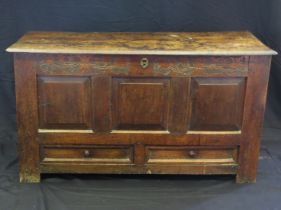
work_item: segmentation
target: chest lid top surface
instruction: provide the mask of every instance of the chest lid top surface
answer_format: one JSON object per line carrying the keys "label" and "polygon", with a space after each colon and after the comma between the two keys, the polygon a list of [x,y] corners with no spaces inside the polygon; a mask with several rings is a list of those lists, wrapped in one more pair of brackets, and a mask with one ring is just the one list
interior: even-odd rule
{"label": "chest lid top surface", "polygon": [[45,53],[83,54],[128,54],[151,55],[274,55],[276,52],[267,47],[248,31],[243,32],[98,32],[86,33],[64,32],[30,32],[25,35],[14,44],[7,49],[8,52]]}

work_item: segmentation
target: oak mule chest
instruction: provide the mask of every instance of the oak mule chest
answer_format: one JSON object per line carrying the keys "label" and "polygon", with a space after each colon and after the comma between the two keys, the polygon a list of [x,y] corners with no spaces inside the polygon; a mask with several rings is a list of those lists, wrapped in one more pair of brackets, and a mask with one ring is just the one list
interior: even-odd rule
{"label": "oak mule chest", "polygon": [[20,169],[20,182],[40,182],[40,173],[96,173],[129,174],[234,174],[238,183],[255,182],[260,145],[260,138],[266,99],[271,56],[277,53],[264,45],[248,32],[169,33],[81,33],[59,32],[29,32],[7,50],[14,53],[14,63],[16,90],[16,98]]}

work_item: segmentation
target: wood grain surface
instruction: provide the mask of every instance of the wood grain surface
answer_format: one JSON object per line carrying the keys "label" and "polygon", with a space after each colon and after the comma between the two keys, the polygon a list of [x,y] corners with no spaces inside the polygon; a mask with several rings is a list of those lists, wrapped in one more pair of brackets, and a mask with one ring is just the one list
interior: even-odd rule
{"label": "wood grain surface", "polygon": [[209,32],[205,33],[193,32],[131,32],[97,33],[84,33],[62,32],[30,32],[25,35],[17,42],[7,49],[8,52],[50,53],[68,53],[91,54],[137,54],[172,55],[269,55],[276,54],[276,52],[268,48],[249,32]]}

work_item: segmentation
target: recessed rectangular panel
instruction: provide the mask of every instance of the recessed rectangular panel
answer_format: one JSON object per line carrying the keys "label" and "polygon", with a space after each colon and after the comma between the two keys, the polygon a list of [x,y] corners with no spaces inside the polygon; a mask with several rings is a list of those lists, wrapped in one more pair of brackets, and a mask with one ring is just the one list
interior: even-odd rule
{"label": "recessed rectangular panel", "polygon": [[91,112],[91,87],[90,78],[86,77],[58,76],[42,76],[38,78],[39,118],[40,128],[63,129],[82,129],[91,128],[92,115]]}
{"label": "recessed rectangular panel", "polygon": [[169,79],[151,79],[145,78],[135,79],[131,79],[113,78],[113,85],[112,89],[113,93],[112,115],[113,119],[113,129],[130,130],[166,130],[167,126],[168,104],[168,91]]}
{"label": "recessed rectangular panel", "polygon": [[193,78],[191,86],[191,93],[192,97],[191,106],[190,121],[189,130],[202,131],[231,131],[240,130],[241,128],[243,113],[243,106],[245,91],[245,78]]}

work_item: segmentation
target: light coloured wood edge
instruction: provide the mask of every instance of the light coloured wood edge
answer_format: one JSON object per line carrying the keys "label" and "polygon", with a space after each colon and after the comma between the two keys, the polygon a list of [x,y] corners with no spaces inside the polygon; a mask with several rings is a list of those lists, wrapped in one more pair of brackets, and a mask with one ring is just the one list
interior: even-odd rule
{"label": "light coloured wood edge", "polygon": [[[124,133],[128,133],[135,134],[133,133],[140,134],[170,134],[170,132],[165,130],[163,131],[144,130],[113,130],[109,133],[116,133],[116,134],[120,133],[120,134]],[[94,131],[92,130],[75,130],[57,129],[38,129],[38,133],[94,133]],[[241,130],[237,131],[187,131],[186,134],[207,134],[220,135],[233,134],[237,134],[237,135],[241,134]]]}
{"label": "light coloured wood edge", "polygon": [[70,130],[64,129],[38,129],[38,133],[94,133],[94,131],[92,130],[72,130],[68,129]]}
{"label": "light coloured wood edge", "polygon": [[41,161],[45,163],[46,162],[82,162],[99,163],[105,163],[103,164],[110,163],[130,163],[132,162],[131,159],[127,158],[120,158],[116,159],[106,158],[45,158]]}
{"label": "light coloured wood edge", "polygon": [[232,134],[236,134],[238,135],[242,133],[241,130],[235,131],[194,131],[190,130],[192,131],[187,131],[186,135],[187,134],[207,134],[222,135]]}
{"label": "light coloured wood edge", "polygon": [[170,134],[170,132],[165,130],[161,131],[145,130],[113,130],[110,132],[114,134],[115,133],[119,134],[118,133],[122,134],[123,133],[127,133],[134,134],[132,133],[143,134]]}
{"label": "light coloured wood edge", "polygon": [[68,49],[70,48],[60,49],[55,48],[53,49],[33,49],[31,48],[27,49],[19,48],[12,46],[6,49],[7,52],[22,53],[39,53],[54,54],[52,53],[59,54],[95,54],[118,55],[196,55],[204,55],[209,56],[207,55],[218,56],[226,56],[257,55],[275,55],[279,54],[275,51],[270,49],[262,51],[261,50],[255,51],[219,51],[221,52],[213,51],[189,51],[157,50],[98,50],[96,51],[92,50]]}
{"label": "light coloured wood edge", "polygon": [[146,162],[149,163],[176,163],[174,164],[181,163],[200,163],[204,164],[213,163],[235,163],[235,160],[232,158],[225,158],[223,159],[150,159]]}

